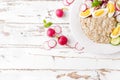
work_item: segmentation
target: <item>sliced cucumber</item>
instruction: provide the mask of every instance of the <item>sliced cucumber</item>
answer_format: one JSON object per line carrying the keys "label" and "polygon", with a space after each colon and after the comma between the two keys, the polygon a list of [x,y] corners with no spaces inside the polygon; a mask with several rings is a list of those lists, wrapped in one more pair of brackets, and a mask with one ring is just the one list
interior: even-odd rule
{"label": "sliced cucumber", "polygon": [[111,44],[115,46],[119,45],[120,43],[120,37],[116,37],[118,38],[112,38],[111,40]]}

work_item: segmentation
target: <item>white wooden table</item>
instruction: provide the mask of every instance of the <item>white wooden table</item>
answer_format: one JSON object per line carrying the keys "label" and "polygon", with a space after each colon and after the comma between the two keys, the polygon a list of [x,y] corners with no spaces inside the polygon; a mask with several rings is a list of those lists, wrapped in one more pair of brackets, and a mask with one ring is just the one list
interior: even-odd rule
{"label": "white wooden table", "polygon": [[106,55],[98,55],[86,53],[82,54],[79,52],[69,48],[58,46],[56,48],[49,51],[42,49],[42,45],[44,41],[48,40],[47,36],[46,36],[42,21],[44,18],[55,23],[53,24],[58,24],[62,26],[65,35],[66,34],[70,34],[71,32],[70,28],[69,27],[69,10],[66,12],[67,16],[63,19],[58,19],[55,15],[54,11],[58,8],[64,7],[63,3],[62,5],[62,0],[0,0],[0,80],[120,80],[120,54]]}

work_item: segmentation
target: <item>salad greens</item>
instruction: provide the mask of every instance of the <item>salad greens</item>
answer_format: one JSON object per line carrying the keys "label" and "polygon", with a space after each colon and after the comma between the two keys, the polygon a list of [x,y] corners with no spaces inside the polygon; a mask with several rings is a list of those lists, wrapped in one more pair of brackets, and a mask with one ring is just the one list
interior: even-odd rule
{"label": "salad greens", "polygon": [[92,5],[92,7],[96,7],[101,5],[102,3],[102,1],[97,0],[93,0]]}
{"label": "salad greens", "polygon": [[49,28],[53,23],[51,22],[47,22],[44,18],[43,23],[45,28]]}

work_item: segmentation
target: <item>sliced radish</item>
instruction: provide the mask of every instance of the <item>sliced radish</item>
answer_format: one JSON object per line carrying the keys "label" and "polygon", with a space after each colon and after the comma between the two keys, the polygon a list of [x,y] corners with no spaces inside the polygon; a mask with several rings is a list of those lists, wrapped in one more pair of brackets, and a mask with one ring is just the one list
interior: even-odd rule
{"label": "sliced radish", "polygon": [[63,4],[66,6],[67,6],[71,5],[65,0],[63,0]]}
{"label": "sliced radish", "polygon": [[117,11],[120,11],[120,4],[119,3],[115,3],[115,7]]}
{"label": "sliced radish", "polygon": [[48,41],[45,41],[43,45],[43,48],[47,50],[50,50],[51,49],[48,44]]}
{"label": "sliced radish", "polygon": [[85,1],[86,6],[87,4],[87,8],[91,8],[92,6],[92,1],[91,0],[87,0],[88,1]]}
{"label": "sliced radish", "polygon": [[48,45],[51,49],[52,48],[56,47],[57,43],[57,41],[53,39],[52,39],[48,41]]}
{"label": "sliced radish", "polygon": [[114,15],[115,18],[117,16],[120,15],[120,11],[116,11]]}
{"label": "sliced radish", "polygon": [[108,3],[104,2],[101,7],[102,8],[106,8],[107,4]]}
{"label": "sliced radish", "polygon": [[83,11],[87,10],[87,5],[86,4],[82,4],[80,10]]}
{"label": "sliced radish", "polygon": [[75,46],[75,49],[79,51],[81,51],[85,48],[83,47],[77,42]]}
{"label": "sliced radish", "polygon": [[120,22],[120,16],[119,14],[116,18],[117,21]]}
{"label": "sliced radish", "polygon": [[67,3],[71,4],[76,0],[66,0]]}
{"label": "sliced radish", "polygon": [[58,34],[62,33],[62,28],[61,27],[57,25],[57,26],[54,27],[55,32]]}

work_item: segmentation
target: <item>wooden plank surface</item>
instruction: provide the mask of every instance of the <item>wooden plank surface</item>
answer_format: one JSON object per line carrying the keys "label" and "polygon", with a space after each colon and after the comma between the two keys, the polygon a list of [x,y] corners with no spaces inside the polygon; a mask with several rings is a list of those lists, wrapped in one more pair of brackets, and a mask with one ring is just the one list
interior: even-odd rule
{"label": "wooden plank surface", "polygon": [[7,80],[11,78],[13,80],[27,80],[25,79],[34,80],[120,80],[119,73],[120,75],[120,53],[118,53],[111,55],[99,55],[87,53],[83,53],[79,51],[66,47],[62,47],[58,45],[56,48],[49,51],[43,49],[43,44],[46,40],[50,40],[49,39],[46,35],[46,31],[43,27],[43,22],[42,24],[43,19],[54,22],[55,25],[60,25],[63,29],[63,34],[65,34],[70,37],[72,37],[70,28],[69,27],[70,23],[69,22],[69,10],[66,11],[66,17],[63,19],[59,19],[55,16],[55,12],[56,8],[67,7],[62,4],[62,0],[0,0],[0,53],[0,80]]}

